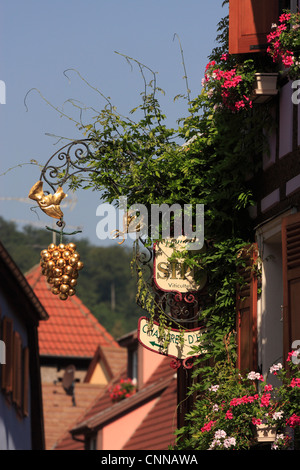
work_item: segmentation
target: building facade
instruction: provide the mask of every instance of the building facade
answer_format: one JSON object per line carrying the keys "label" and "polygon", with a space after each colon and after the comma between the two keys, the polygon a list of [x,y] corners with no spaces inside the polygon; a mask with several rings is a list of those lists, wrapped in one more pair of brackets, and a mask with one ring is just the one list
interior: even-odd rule
{"label": "building facade", "polygon": [[[239,365],[241,368],[259,370],[266,374],[270,366],[277,361],[285,361],[288,352],[300,345],[300,305],[299,301],[300,265],[300,215],[299,211],[300,195],[300,107],[296,97],[298,83],[284,74],[278,74],[276,93],[262,96],[259,102],[254,100],[254,106],[269,106],[274,120],[274,128],[268,136],[269,144],[269,152],[262,156],[261,168],[252,181],[256,202],[255,206],[251,208],[251,216],[253,223],[253,238],[256,247],[252,262],[259,259],[261,266],[261,276],[251,275],[248,281],[248,290],[238,297],[237,312],[237,322]],[[241,55],[245,60],[255,54],[265,54],[268,46],[267,36],[285,8],[295,12],[300,8],[299,1],[250,1],[229,0],[229,53]]]}
{"label": "building facade", "polygon": [[45,444],[39,354],[38,343],[38,326],[40,322],[47,320],[48,316],[39,300],[35,295],[25,278],[0,241],[0,274],[1,278],[0,295],[0,321],[1,343],[0,378],[1,382],[0,403],[0,450],[44,450]]}

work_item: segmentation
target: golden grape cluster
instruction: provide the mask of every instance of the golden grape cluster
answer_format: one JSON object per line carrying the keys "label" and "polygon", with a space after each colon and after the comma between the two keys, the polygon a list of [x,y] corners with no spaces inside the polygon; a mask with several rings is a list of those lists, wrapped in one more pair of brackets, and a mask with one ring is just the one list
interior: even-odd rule
{"label": "golden grape cluster", "polygon": [[51,244],[45,249],[41,251],[41,260],[40,262],[42,270],[42,274],[46,276],[47,280],[51,287],[51,292],[56,295],[58,295],[61,300],[65,300],[76,293],[75,287],[77,284],[77,279],[80,271],[83,267],[83,263],[80,259],[80,255],[76,250],[76,246],[73,242],[66,245],[61,242],[59,245]]}

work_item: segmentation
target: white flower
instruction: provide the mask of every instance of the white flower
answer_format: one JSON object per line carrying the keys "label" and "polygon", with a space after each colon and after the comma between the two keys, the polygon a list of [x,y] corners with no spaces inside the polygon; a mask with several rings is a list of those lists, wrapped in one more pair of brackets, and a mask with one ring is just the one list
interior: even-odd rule
{"label": "white flower", "polygon": [[225,438],[227,435],[225,431],[220,429],[216,431],[214,437],[217,441],[218,440],[222,438]]}
{"label": "white flower", "polygon": [[216,404],[214,404],[212,410],[217,412],[218,410],[219,412],[219,406]]}
{"label": "white flower", "polygon": [[281,419],[283,415],[283,411],[278,411],[280,412],[275,412],[272,417],[273,419],[278,420],[276,419]]}
{"label": "white flower", "polygon": [[236,439],[233,437],[229,437],[231,438],[228,438],[224,440],[224,444],[223,444],[225,448],[232,447],[230,446],[235,446],[236,442]]}
{"label": "white flower", "polygon": [[281,369],[282,369],[282,364],[280,363],[277,364],[272,366],[271,365],[270,372],[271,373],[275,372],[273,371],[277,371]]}
{"label": "white flower", "polygon": [[210,387],[209,390],[210,391],[216,392],[219,388],[219,385],[214,385]]}
{"label": "white flower", "polygon": [[272,443],[271,450],[277,450],[279,448],[277,443],[280,439],[284,439],[284,434],[277,434],[274,442]]}
{"label": "white flower", "polygon": [[219,440],[214,439],[211,444],[209,448],[210,450],[217,446],[221,445],[221,441]]}
{"label": "white flower", "polygon": [[260,373],[257,373],[253,371],[252,371],[248,374],[247,378],[250,380],[255,380],[260,378]]}

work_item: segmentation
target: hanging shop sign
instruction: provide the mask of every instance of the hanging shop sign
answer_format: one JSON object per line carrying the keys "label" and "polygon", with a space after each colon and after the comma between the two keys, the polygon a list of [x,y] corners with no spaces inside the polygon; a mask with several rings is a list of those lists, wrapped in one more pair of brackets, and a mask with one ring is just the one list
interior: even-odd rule
{"label": "hanging shop sign", "polygon": [[154,281],[158,289],[165,291],[180,292],[178,293],[196,292],[202,290],[206,284],[207,276],[205,271],[197,271],[197,282],[195,279],[195,270],[189,267],[185,261],[184,256],[170,259],[175,250],[178,254],[178,252],[186,250],[186,243],[189,241],[183,237],[178,239],[168,239],[156,242],[154,246],[154,262],[153,269]]}
{"label": "hanging shop sign", "polygon": [[156,353],[179,359],[186,359],[194,356],[199,355],[199,351],[195,353],[193,347],[201,345],[204,328],[198,328],[184,331],[183,333],[176,329],[161,329],[158,323],[154,321],[151,325],[146,317],[142,317],[139,319],[138,330],[138,340],[144,347]]}

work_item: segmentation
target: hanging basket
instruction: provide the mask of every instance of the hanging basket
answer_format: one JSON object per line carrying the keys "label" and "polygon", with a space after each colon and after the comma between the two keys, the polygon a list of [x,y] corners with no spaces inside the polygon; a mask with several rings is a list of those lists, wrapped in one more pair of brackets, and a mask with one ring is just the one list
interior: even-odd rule
{"label": "hanging basket", "polygon": [[277,82],[278,77],[278,73],[255,73],[255,84],[251,99],[255,103],[263,103],[269,100],[273,96],[277,95],[278,91]]}
{"label": "hanging basket", "polygon": [[257,442],[274,442],[276,437],[276,427],[272,426],[268,424],[259,424],[261,425],[256,425],[256,438]]}

